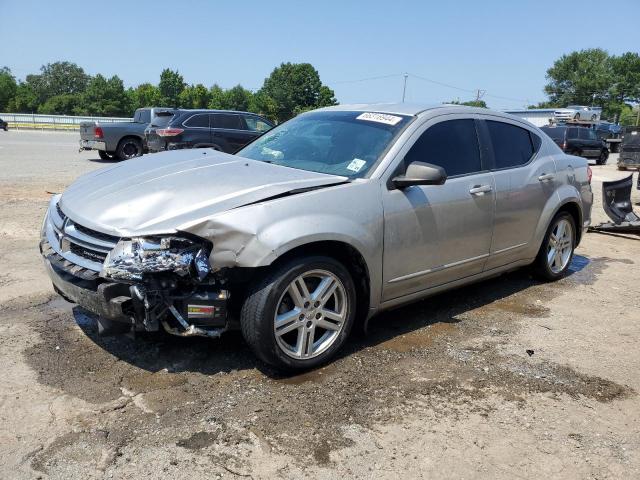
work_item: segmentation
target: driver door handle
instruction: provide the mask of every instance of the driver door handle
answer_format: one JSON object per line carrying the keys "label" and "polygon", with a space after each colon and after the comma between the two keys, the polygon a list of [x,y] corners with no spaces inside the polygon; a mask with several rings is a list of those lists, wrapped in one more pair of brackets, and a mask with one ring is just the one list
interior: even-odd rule
{"label": "driver door handle", "polygon": [[554,174],[543,174],[538,177],[538,180],[542,182],[552,180],[555,178]]}
{"label": "driver door handle", "polygon": [[489,185],[479,185],[472,187],[469,191],[470,194],[475,195],[479,195],[490,192],[492,191],[492,187]]}

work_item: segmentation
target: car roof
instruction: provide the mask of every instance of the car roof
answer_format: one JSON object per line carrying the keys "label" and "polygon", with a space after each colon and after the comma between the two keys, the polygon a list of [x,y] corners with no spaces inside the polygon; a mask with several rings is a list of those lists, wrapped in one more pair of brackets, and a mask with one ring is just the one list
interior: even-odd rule
{"label": "car roof", "polygon": [[488,114],[516,120],[527,123],[520,117],[486,108],[474,107],[456,104],[430,104],[408,103],[364,103],[360,104],[345,104],[321,108],[313,111],[356,111],[406,115],[417,116],[424,113],[436,111],[439,113],[451,113]]}

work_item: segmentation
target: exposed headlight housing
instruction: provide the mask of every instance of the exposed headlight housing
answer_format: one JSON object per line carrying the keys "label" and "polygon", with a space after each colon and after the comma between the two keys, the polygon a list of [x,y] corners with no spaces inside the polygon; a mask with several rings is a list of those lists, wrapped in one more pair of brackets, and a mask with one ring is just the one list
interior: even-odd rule
{"label": "exposed headlight housing", "polygon": [[101,276],[118,280],[131,281],[142,281],[145,274],[171,272],[183,277],[193,275],[202,281],[211,270],[208,257],[210,249],[205,245],[189,238],[177,236],[167,236],[165,237],[138,237],[120,240],[107,256],[104,262]]}

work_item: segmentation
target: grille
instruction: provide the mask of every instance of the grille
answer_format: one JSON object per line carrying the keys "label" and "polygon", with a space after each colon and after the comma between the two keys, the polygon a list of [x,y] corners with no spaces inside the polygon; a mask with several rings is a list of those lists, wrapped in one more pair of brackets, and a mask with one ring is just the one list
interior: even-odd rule
{"label": "grille", "polygon": [[84,247],[74,243],[70,243],[70,251],[75,254],[92,261],[97,262],[103,262],[108,254],[90,249]]}
{"label": "grille", "polygon": [[107,234],[93,230],[78,224],[74,223],[75,229],[91,237],[106,241],[113,243],[117,243],[119,241],[119,237]]}

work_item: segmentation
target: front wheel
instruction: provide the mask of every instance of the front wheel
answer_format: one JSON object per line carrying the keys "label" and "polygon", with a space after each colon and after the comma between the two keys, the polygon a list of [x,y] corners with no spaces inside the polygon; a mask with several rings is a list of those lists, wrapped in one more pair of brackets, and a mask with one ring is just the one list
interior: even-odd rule
{"label": "front wheel", "polygon": [[603,165],[607,163],[608,158],[609,154],[607,150],[605,149],[603,149],[599,157],[596,162],[598,166],[599,165]]}
{"label": "front wheel", "polygon": [[538,254],[534,263],[534,273],[540,278],[547,281],[554,281],[559,279],[565,275],[569,267],[573,256],[577,238],[575,221],[569,213],[565,212],[560,212],[555,216],[546,232],[545,236]]}
{"label": "front wheel", "polygon": [[116,157],[121,160],[125,160],[137,157],[143,155],[143,148],[142,143],[139,139],[135,138],[125,138],[119,142],[116,152]]}
{"label": "front wheel", "polygon": [[241,325],[243,336],[253,351],[261,360],[280,369],[291,370],[309,369],[323,364],[336,354],[346,340],[354,322],[356,299],[355,287],[350,274],[342,264],[332,258],[323,256],[301,256],[293,259],[277,267],[264,277],[253,284],[241,310]]}
{"label": "front wheel", "polygon": [[574,117],[574,120],[580,120],[580,113],[576,113]]}

